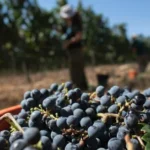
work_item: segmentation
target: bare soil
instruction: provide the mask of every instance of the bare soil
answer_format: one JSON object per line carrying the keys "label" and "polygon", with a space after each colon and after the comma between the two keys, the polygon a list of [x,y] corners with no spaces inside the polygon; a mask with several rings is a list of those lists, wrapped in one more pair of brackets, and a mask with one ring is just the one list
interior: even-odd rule
{"label": "bare soil", "polygon": [[[21,103],[19,102],[23,99],[23,95],[25,91],[30,90],[37,88],[38,89],[45,88],[49,88],[50,84],[54,82],[61,83],[69,80],[69,74],[68,69],[60,69],[62,70],[51,71],[51,70],[43,72],[35,73],[30,74],[30,75],[32,82],[28,83],[24,74],[6,74],[8,75],[1,74],[0,77],[0,109],[1,109],[15,105]],[[86,74],[88,79],[89,85],[96,86],[98,85],[96,75],[99,74],[109,74],[108,84],[108,88],[109,87],[113,85],[117,85],[122,86],[131,85],[135,88],[142,90],[146,88],[150,87],[150,63],[148,66],[146,72],[138,75],[134,80],[132,78],[132,80],[128,78],[128,74],[129,70],[133,69],[137,69],[137,68],[136,64],[125,64],[121,65],[102,65],[94,67],[92,66],[86,67]]]}

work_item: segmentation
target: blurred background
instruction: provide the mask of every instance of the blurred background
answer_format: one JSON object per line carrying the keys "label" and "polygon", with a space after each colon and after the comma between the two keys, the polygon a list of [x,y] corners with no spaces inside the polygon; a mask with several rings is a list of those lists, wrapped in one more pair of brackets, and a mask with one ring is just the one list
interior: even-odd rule
{"label": "blurred background", "polygon": [[[1,108],[17,104],[22,99],[24,91],[36,88],[48,88],[50,84],[54,82],[61,83],[71,79],[68,72],[68,63],[66,53],[63,51],[60,33],[56,29],[61,27],[64,21],[59,17],[60,8],[64,5],[68,3],[78,10],[82,18],[83,32],[83,45],[85,68],[85,72],[88,80],[89,90],[102,83],[108,87],[113,85],[128,86],[134,87],[142,90],[150,86],[150,64],[148,64],[150,56],[150,13],[149,9],[150,3],[148,0],[144,1],[132,1],[128,0],[124,1],[116,0],[115,1],[111,0],[65,0],[1,0],[0,3],[0,98]],[[132,41],[132,35],[136,36],[143,45],[147,56],[147,65],[145,71],[139,74],[138,70],[137,55],[133,52]],[[107,77],[105,79],[100,77]]]}

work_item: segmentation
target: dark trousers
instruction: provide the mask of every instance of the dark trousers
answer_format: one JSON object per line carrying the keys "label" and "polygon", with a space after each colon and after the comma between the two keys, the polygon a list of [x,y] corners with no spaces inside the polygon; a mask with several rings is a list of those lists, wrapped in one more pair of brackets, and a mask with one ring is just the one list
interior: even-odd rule
{"label": "dark trousers", "polygon": [[84,70],[84,61],[83,52],[81,48],[78,48],[74,49],[68,50],[68,56],[69,64],[69,68],[70,76],[72,81],[75,85],[83,90],[87,90],[88,87],[87,82],[87,81]]}
{"label": "dark trousers", "polygon": [[139,72],[145,72],[148,62],[148,60],[147,55],[139,55],[141,56],[137,56],[138,66]]}

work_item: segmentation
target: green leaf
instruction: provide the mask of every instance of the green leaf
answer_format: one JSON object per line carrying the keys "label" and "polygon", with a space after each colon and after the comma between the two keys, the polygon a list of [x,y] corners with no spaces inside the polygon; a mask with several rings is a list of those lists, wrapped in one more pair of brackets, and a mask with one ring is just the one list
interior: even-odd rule
{"label": "green leaf", "polygon": [[142,128],[147,124],[142,123],[138,123],[137,128],[137,129],[142,130]]}
{"label": "green leaf", "polygon": [[150,125],[144,125],[146,126],[142,127],[141,131],[150,132]]}
{"label": "green leaf", "polygon": [[150,150],[150,143],[149,141],[146,145],[145,150]]}
{"label": "green leaf", "polygon": [[144,142],[149,142],[150,140],[150,132],[149,132],[145,134],[144,135],[142,138],[142,140],[146,141]]}

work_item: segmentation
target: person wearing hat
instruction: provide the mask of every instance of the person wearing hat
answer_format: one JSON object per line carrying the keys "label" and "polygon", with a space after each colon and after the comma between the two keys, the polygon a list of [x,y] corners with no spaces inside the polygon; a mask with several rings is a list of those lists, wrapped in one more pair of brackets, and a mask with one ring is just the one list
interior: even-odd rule
{"label": "person wearing hat", "polygon": [[60,11],[60,16],[64,19],[65,23],[65,26],[62,37],[63,49],[66,50],[68,56],[69,62],[69,66],[70,76],[73,83],[78,87],[85,90],[88,88],[87,81],[84,70],[84,64],[82,46],[82,23],[81,18],[78,12],[71,7],[69,4],[62,6],[61,10]]}
{"label": "person wearing hat", "polygon": [[145,72],[147,65],[148,61],[147,60],[147,56],[146,47],[144,43],[139,39],[137,35],[133,35],[132,38],[132,43],[131,45],[133,53],[135,54],[137,58],[138,68],[139,72]]}

